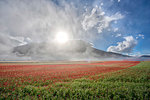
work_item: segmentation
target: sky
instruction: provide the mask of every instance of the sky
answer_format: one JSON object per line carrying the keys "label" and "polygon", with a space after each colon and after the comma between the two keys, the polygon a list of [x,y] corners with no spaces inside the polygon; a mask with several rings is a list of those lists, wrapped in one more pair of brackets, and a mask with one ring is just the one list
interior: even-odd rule
{"label": "sky", "polygon": [[139,55],[150,54],[150,45],[149,47],[150,39],[150,10],[149,12],[150,6],[150,0],[0,0],[0,56],[11,55],[12,49],[17,46],[24,45],[32,42],[36,43],[45,42],[51,42],[55,40],[54,38],[58,32],[66,32],[70,40],[84,40],[94,45],[92,46],[103,51],[113,52],[130,55]]}
{"label": "sky", "polygon": [[[127,53],[135,55],[148,54],[150,53],[150,46],[146,45],[149,43],[150,43],[150,36],[149,32],[150,32],[149,28],[150,24],[150,13],[148,9],[150,8],[150,1],[148,0],[128,0],[121,0],[117,2],[117,0],[112,0],[113,4],[109,7],[108,8],[111,11],[109,12],[117,11],[121,13],[124,17],[123,19],[119,20],[119,21],[116,25],[112,24],[112,27],[117,28],[117,31],[111,34],[116,34],[116,35],[113,40],[112,38],[114,37],[110,37],[110,41],[113,43],[109,42],[108,44],[108,42],[104,45],[103,46],[99,46],[97,41],[99,41],[98,39],[96,42],[96,47],[104,50],[108,50],[107,46],[108,47],[112,44],[112,46],[117,46],[116,42],[122,42],[125,40],[121,40],[128,36],[132,36],[136,42],[137,43],[132,43],[136,45],[130,45],[134,47],[128,49],[133,49],[129,52],[127,52]],[[106,4],[106,8],[107,10],[107,2]],[[123,53],[125,53],[124,51]]]}

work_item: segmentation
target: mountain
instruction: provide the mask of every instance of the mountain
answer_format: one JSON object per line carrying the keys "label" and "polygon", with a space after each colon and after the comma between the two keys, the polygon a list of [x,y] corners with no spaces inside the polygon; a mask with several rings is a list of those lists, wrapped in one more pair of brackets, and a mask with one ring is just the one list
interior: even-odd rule
{"label": "mountain", "polygon": [[141,56],[139,57],[149,57],[150,59],[150,55],[143,55]]}
{"label": "mountain", "polygon": [[114,59],[120,59],[125,57],[129,57],[129,56],[116,53],[103,51],[104,50],[99,50],[93,47],[92,44],[89,43],[81,40],[71,40],[64,44],[60,44],[51,42],[47,43],[46,42],[36,43],[29,43],[24,45],[18,46],[13,49],[13,53],[17,55],[18,56],[22,57],[27,56],[25,57],[30,57],[35,60],[90,60],[103,60],[116,58]]}

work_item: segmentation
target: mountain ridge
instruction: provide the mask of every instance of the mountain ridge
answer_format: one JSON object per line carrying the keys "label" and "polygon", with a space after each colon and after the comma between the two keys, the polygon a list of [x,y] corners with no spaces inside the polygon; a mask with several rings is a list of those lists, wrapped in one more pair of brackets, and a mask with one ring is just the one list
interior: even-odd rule
{"label": "mountain ridge", "polygon": [[73,41],[69,41],[68,43],[64,44],[57,44],[44,42],[38,43],[31,43],[19,46],[17,46],[13,49],[13,53],[14,53],[18,56],[22,57],[23,56],[29,56],[34,58],[34,59],[38,58],[38,57],[42,59],[46,58],[48,59],[49,57],[52,61],[52,59],[61,60],[79,59],[79,60],[82,59],[105,59],[116,58],[120,58],[129,57],[129,56],[117,53],[104,51],[102,50],[97,49],[93,47],[90,43],[80,40],[75,40]]}

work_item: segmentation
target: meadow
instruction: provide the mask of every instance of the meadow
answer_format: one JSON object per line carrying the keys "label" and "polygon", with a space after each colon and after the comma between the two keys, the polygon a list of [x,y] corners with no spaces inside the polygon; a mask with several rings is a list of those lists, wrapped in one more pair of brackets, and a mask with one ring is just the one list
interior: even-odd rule
{"label": "meadow", "polygon": [[11,62],[0,63],[0,100],[13,99],[19,99],[30,100],[37,99],[41,100],[44,99],[53,100],[80,99],[85,100],[89,99],[108,100],[114,100],[118,99],[129,100],[149,100],[150,96],[150,61],[144,61],[140,62],[138,61],[99,61],[95,62],[51,62],[53,63],[46,62],[34,63],[30,62],[20,63],[9,63]]}

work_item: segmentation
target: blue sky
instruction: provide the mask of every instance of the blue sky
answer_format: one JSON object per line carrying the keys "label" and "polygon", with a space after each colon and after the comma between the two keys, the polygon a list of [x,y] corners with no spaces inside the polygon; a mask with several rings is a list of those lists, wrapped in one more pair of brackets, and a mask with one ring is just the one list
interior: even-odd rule
{"label": "blue sky", "polygon": [[[106,37],[102,39],[98,39],[95,41],[94,42],[95,47],[103,50],[107,50],[107,48],[111,45],[116,45],[116,42],[121,42],[122,40],[123,42],[122,37],[128,36],[132,36],[135,38],[140,34],[141,34],[145,37],[141,38],[140,36],[137,40],[137,43],[131,52],[128,53],[131,54],[137,54],[135,55],[142,54],[150,54],[150,46],[148,45],[150,42],[150,10],[149,12],[150,6],[150,1],[148,0],[120,0],[120,2],[117,1],[119,0],[99,0],[99,2],[103,3],[103,6],[104,12],[105,10],[108,15],[109,13],[111,14],[115,12],[120,12],[124,17],[123,19],[119,20],[117,24],[111,24],[112,27],[117,27],[118,29],[118,33],[122,34],[122,36],[120,37],[114,37],[106,35]],[[111,33],[106,31],[104,34]],[[91,2],[89,3],[93,4]],[[90,5],[92,6],[94,5]]]}
{"label": "blue sky", "polygon": [[11,53],[12,48],[19,45],[27,44],[31,42],[51,42],[55,40],[55,37],[59,31],[66,32],[70,40],[82,39],[83,40],[92,43],[94,47],[104,51],[115,52],[124,54],[135,55],[150,54],[150,45],[149,47],[150,39],[150,1],[148,0],[0,0],[0,43],[0,48],[1,46],[0,53],[1,55],[7,53],[8,56],[10,51]]}
{"label": "blue sky", "polygon": [[[144,39],[141,38],[137,39],[138,43],[137,44],[134,48],[132,52],[133,53],[150,54],[150,46],[147,44],[150,43],[150,29],[149,31],[150,25],[150,10],[149,12],[150,6],[150,1],[148,0],[121,0],[118,4],[117,0],[114,0],[114,2],[111,6],[107,8],[107,3],[103,2],[108,12],[118,11],[122,13],[125,17],[121,20],[119,22],[116,26],[119,28],[119,32],[123,34],[124,36],[133,35],[131,36],[135,37],[139,34],[143,34],[144,35]],[[108,45],[107,44],[100,46],[99,44],[100,40],[96,40],[95,43],[96,48],[97,48],[101,49],[106,50]],[[120,41],[121,41],[120,39],[122,37],[116,38],[116,40],[115,41],[114,39],[112,44],[115,44],[115,42]],[[109,0],[105,0],[107,1]]]}

